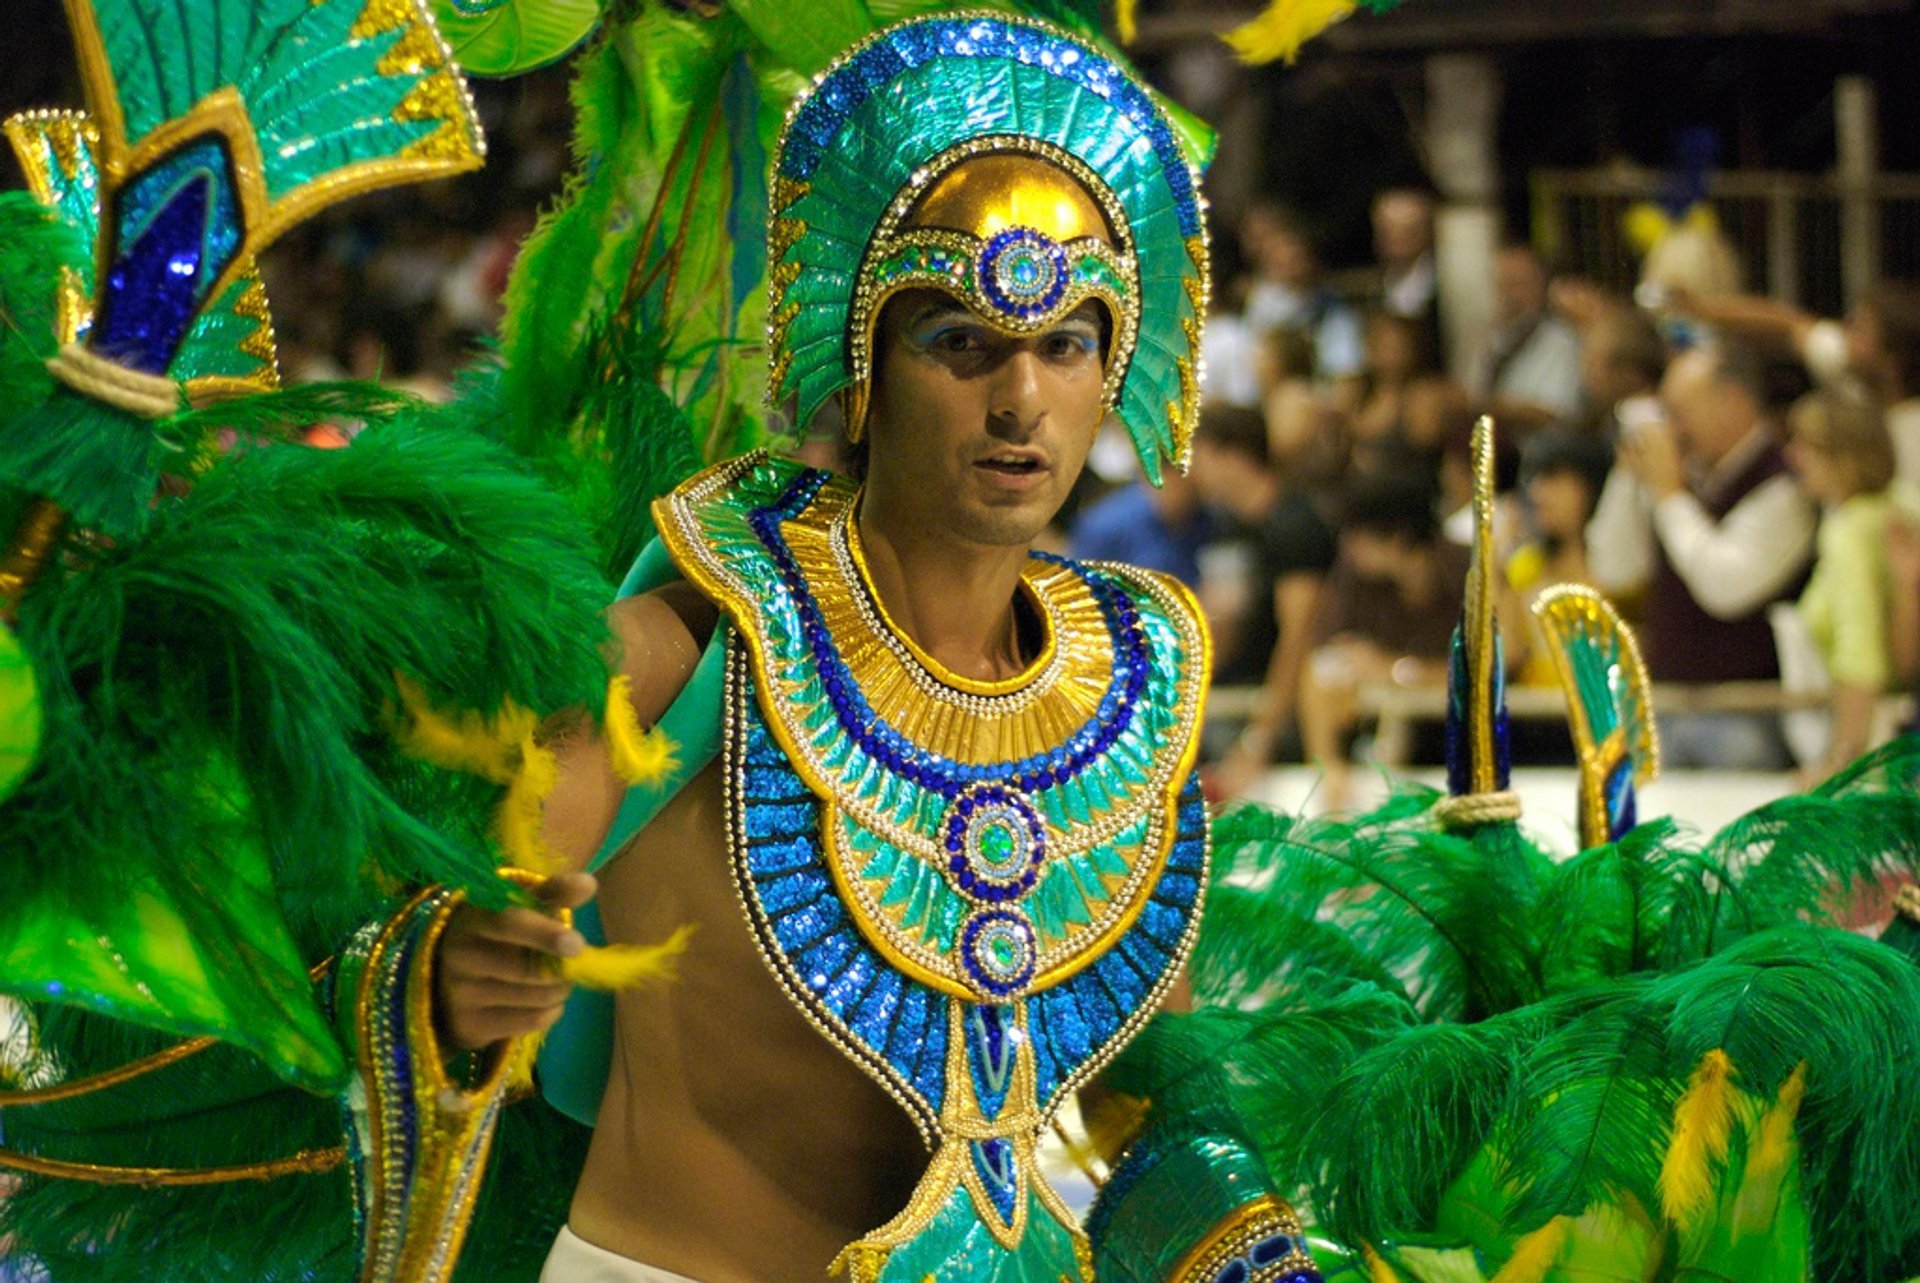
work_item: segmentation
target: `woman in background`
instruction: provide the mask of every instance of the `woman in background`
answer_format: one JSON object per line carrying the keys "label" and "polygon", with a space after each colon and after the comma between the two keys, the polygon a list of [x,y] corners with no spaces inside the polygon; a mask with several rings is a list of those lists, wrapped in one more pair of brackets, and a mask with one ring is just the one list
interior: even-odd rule
{"label": "woman in background", "polygon": [[1823,506],[1814,571],[1797,607],[1832,682],[1831,724],[1825,754],[1805,770],[1810,781],[1824,779],[1869,748],[1875,705],[1893,676],[1888,637],[1893,594],[1886,546],[1892,507],[1887,492],[1895,473],[1894,452],[1879,403],[1858,393],[1829,389],[1804,396],[1789,413],[1788,461],[1810,495]]}

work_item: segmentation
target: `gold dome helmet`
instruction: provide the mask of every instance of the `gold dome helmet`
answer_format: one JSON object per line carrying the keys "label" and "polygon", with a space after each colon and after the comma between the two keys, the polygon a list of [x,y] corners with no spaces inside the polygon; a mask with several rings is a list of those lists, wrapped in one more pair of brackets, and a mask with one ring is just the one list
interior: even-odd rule
{"label": "gold dome helmet", "polygon": [[1197,414],[1200,328],[1206,309],[1207,246],[1195,168],[1165,112],[1129,74],[1092,45],[1038,21],[976,14],[914,20],[882,31],[833,64],[790,116],[775,158],[769,243],[771,399],[793,398],[802,425],[831,397],[840,396],[851,434],[862,430],[870,397],[875,325],[885,300],[904,289],[932,287],[950,293],[1004,333],[1038,334],[1091,298],[1104,306],[1111,326],[1105,357],[1105,400],[1127,427],[1149,478],[1158,482],[1162,458],[1184,467]]}

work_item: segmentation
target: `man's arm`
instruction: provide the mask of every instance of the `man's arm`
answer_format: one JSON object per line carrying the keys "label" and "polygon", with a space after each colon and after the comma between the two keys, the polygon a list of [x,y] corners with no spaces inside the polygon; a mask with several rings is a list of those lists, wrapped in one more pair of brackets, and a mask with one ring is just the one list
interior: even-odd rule
{"label": "man's arm", "polygon": [[[496,913],[465,904],[456,910],[441,940],[434,978],[436,1017],[451,1046],[473,1051],[503,1039],[545,1030],[560,1018],[571,986],[558,978],[556,961],[582,953],[586,940],[557,920],[558,911],[580,907],[597,892],[597,881],[583,871],[601,848],[628,787],[615,771],[596,722],[578,711],[548,743],[557,760],[558,779],[544,806],[544,837],[562,871],[533,890],[542,908],[514,908]],[[615,604],[607,615],[637,717],[643,726],[656,724],[690,678],[718,616],[714,607],[683,581]]]}
{"label": "man's arm", "polygon": [[1625,467],[1615,467],[1607,478],[1584,536],[1589,569],[1596,586],[1613,595],[1643,589],[1652,577],[1654,556],[1653,533],[1649,498],[1642,483]]}
{"label": "man's arm", "polygon": [[1817,522],[1812,508],[1794,480],[1781,476],[1753,491],[1717,524],[1695,497],[1682,491],[1667,495],[1654,509],[1655,528],[1670,561],[1699,606],[1717,620],[1739,619],[1777,598],[1808,562]]}

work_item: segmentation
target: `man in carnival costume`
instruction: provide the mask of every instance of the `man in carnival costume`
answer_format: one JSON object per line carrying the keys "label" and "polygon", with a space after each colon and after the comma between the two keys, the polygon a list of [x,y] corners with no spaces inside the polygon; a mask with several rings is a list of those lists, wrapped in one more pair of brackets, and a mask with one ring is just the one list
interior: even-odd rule
{"label": "man in carnival costume", "polygon": [[[915,21],[883,31],[835,63],[790,116],[774,161],[770,244],[772,397],[794,403],[801,425],[834,399],[859,456],[858,483],[754,453],[705,470],[655,507],[661,541],[642,556],[613,615],[639,715],[681,746],[678,775],[662,788],[623,790],[592,733],[560,745],[561,782],[548,803],[547,839],[572,867],[599,873],[598,923],[612,939],[646,939],[689,919],[701,929],[675,986],[621,999],[611,1025],[576,1006],[542,1058],[549,1099],[596,1124],[593,1146],[545,1278],[816,1278],[837,1264],[857,1279],[1091,1278],[1091,1249],[1034,1160],[1040,1130],[1174,987],[1195,928],[1206,858],[1205,815],[1191,773],[1209,653],[1192,599],[1166,576],[1033,555],[1028,549],[1065,500],[1107,415],[1128,427],[1149,477],[1184,462],[1193,427],[1206,254],[1195,172],[1165,117],[1125,72],[1092,46],[1036,22],[980,17]],[[545,1026],[563,991],[526,977],[521,945],[577,948],[535,918],[457,917],[442,948],[443,1023],[467,1046]]]}

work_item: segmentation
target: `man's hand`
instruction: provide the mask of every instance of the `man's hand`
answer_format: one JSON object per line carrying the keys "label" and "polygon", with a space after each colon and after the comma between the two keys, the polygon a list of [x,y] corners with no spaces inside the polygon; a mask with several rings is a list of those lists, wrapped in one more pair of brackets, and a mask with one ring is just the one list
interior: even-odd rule
{"label": "man's hand", "polygon": [[572,986],[559,975],[559,960],[580,955],[586,948],[585,938],[558,920],[557,912],[582,906],[597,892],[597,880],[584,873],[568,873],[551,878],[532,889],[543,909],[515,908],[493,913],[464,903],[455,912],[439,942],[435,981],[435,1011],[440,1031],[451,1047],[464,1051],[479,1050],[500,1040],[548,1029],[559,1019]]}
{"label": "man's hand", "polygon": [[1671,428],[1666,423],[1649,423],[1623,436],[1618,449],[1620,464],[1643,483],[1656,500],[1662,500],[1685,490],[1685,470],[1677,442]]}

